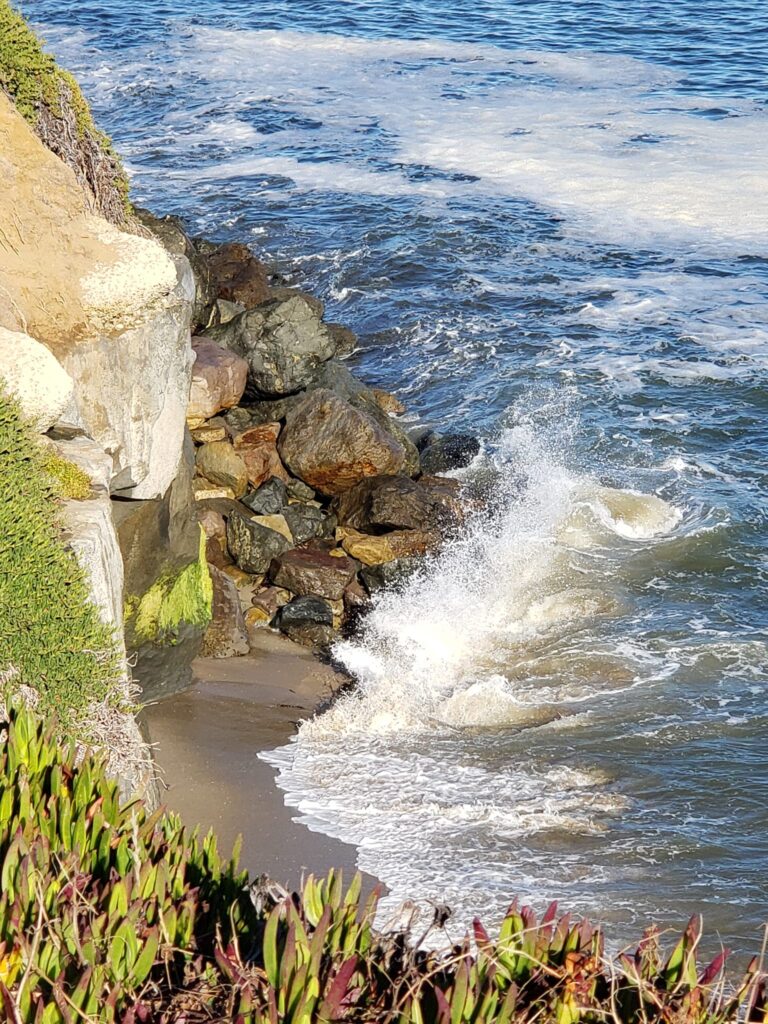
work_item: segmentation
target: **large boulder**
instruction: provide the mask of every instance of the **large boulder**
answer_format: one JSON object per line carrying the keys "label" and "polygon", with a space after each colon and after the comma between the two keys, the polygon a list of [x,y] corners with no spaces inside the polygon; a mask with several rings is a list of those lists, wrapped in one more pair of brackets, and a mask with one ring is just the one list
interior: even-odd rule
{"label": "large boulder", "polygon": [[192,317],[193,324],[202,327],[207,326],[211,319],[212,309],[217,296],[215,284],[207,261],[197,251],[180,218],[172,215],[158,217],[146,209],[134,207],[134,213],[138,219],[158,240],[170,255],[186,257],[190,264],[195,278],[195,294]]}
{"label": "large boulder", "polygon": [[275,585],[300,596],[314,595],[334,601],[341,599],[348,585],[354,578],[359,565],[341,551],[327,552],[313,548],[298,548],[287,552],[277,558],[272,564],[270,575]]}
{"label": "large boulder", "polygon": [[213,615],[202,642],[201,657],[226,658],[245,655],[250,649],[247,630],[236,585],[225,573],[214,567],[209,567],[213,586]]}
{"label": "large boulder", "polygon": [[459,510],[458,503],[453,493],[452,481],[431,481],[425,478],[417,482],[402,476],[383,476],[364,480],[338,498],[335,506],[340,524],[365,532],[378,532],[383,529],[443,529],[457,521]]}
{"label": "large boulder", "polygon": [[329,390],[319,389],[309,393],[289,414],[278,444],[281,457],[292,473],[317,491],[329,496],[341,494],[367,477],[400,473],[406,461],[406,451],[376,420]]}
{"label": "large boulder", "polygon": [[248,365],[241,357],[206,338],[196,337],[192,339],[192,347],[196,358],[192,370],[191,388],[187,416],[190,425],[198,426],[218,413],[237,405],[243,395],[247,381]]}
{"label": "large boulder", "polygon": [[268,271],[265,265],[255,257],[248,247],[241,243],[224,243],[202,258],[206,265],[217,297],[226,301],[240,304],[248,309],[267,301],[271,294]]}
{"label": "large boulder", "polygon": [[45,432],[56,422],[72,400],[74,393],[74,382],[53,354],[42,344],[27,334],[8,330],[0,326],[0,384],[17,399],[23,413],[41,432]]}
{"label": "large boulder", "polygon": [[429,474],[438,474],[467,467],[479,453],[481,447],[477,438],[468,434],[455,434],[437,435],[431,431],[419,445],[420,449],[422,472]]}
{"label": "large boulder", "polygon": [[293,539],[285,519],[281,515],[261,516],[249,516],[234,510],[227,520],[227,541],[229,551],[239,568],[249,573],[258,574],[266,573],[273,559],[293,546]]}
{"label": "large boulder", "polygon": [[254,395],[268,398],[286,395],[299,391],[306,387],[319,364],[331,358],[336,353],[336,340],[305,296],[292,293],[288,298],[268,301],[237,316],[227,323],[211,329],[205,334],[247,360],[249,367],[249,389]]}

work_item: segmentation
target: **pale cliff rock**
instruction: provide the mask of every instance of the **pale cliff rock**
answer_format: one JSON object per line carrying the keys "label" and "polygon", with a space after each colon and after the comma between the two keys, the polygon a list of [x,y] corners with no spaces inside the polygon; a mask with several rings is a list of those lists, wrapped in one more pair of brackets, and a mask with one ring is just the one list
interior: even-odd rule
{"label": "pale cliff rock", "polygon": [[24,414],[42,432],[48,431],[74,398],[74,382],[55,357],[45,346],[25,333],[13,331],[0,327],[0,378],[9,392],[17,399]]}

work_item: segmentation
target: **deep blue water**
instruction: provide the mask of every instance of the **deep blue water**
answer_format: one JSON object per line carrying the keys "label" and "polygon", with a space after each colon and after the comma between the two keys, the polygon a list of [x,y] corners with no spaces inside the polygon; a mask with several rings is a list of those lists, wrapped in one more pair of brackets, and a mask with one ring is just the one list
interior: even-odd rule
{"label": "deep blue water", "polygon": [[[394,598],[347,658],[364,677],[364,719],[381,723],[372,734],[359,727],[359,708],[300,740],[282,760],[282,784],[310,824],[359,845],[361,865],[383,877],[397,897],[428,894],[493,918],[516,891],[541,903],[551,896],[609,922],[621,939],[652,917],[668,924],[699,908],[730,944],[756,949],[759,924],[768,917],[767,609],[768,123],[765,107],[768,15],[761,4],[479,2],[468,12],[445,2],[224,3],[202,0],[183,6],[37,0],[22,5],[81,83],[130,166],[137,202],[182,215],[201,234],[249,240],[299,283],[325,296],[331,316],[360,333],[357,373],[400,394],[414,419],[476,431],[509,480],[528,474],[531,490],[451,565],[437,566],[422,590]],[[511,705],[547,716],[555,708],[560,720],[522,729]],[[670,516],[639,499],[619,508],[615,489],[660,497]],[[466,559],[478,559],[490,587],[467,581]],[[394,722],[377,719],[376,708],[401,701],[404,711]],[[484,616],[465,615],[462,593],[486,604]],[[498,708],[497,721],[476,720],[478,706]]]}

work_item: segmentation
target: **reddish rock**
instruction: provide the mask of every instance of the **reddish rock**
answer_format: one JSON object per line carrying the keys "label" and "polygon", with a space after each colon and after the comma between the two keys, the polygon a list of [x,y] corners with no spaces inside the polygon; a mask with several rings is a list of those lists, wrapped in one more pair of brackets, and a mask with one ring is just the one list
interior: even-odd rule
{"label": "reddish rock", "polygon": [[341,494],[367,477],[398,473],[406,461],[406,450],[375,419],[325,388],[310,393],[289,412],[278,445],[283,460],[293,474],[321,493],[332,496]]}
{"label": "reddish rock", "polygon": [[271,294],[266,266],[254,256],[248,246],[238,243],[227,243],[220,246],[206,258],[211,277],[218,297],[227,301],[240,303],[248,309],[268,300]]}
{"label": "reddish rock", "polygon": [[358,566],[356,562],[340,551],[336,554],[328,553],[313,548],[302,548],[289,551],[276,558],[271,567],[270,576],[276,585],[286,589],[299,596],[313,595],[336,601],[341,599],[347,586],[355,576]]}
{"label": "reddish rock", "polygon": [[205,338],[196,337],[191,340],[196,357],[192,372],[192,379],[187,416],[188,421],[197,424],[213,417],[219,412],[236,406],[242,397],[247,382],[248,363],[236,354]]}
{"label": "reddish rock", "polygon": [[400,415],[405,413],[406,409],[402,402],[389,392],[382,389],[372,388],[371,393],[376,403],[382,411],[390,415]]}
{"label": "reddish rock", "polygon": [[281,424],[277,422],[269,422],[250,427],[237,433],[233,437],[233,444],[235,448],[248,447],[267,443],[276,444],[281,428]]}
{"label": "reddish rock", "polygon": [[258,488],[272,476],[286,483],[290,478],[281,460],[273,440],[261,444],[238,448],[237,453],[245,465],[248,482],[254,488]]}

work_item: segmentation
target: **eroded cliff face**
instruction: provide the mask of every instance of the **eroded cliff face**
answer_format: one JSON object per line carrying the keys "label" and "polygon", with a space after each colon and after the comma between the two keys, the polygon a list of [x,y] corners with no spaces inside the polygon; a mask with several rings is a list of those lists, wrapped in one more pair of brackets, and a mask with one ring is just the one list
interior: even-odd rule
{"label": "eroded cliff face", "polygon": [[[93,601],[103,620],[115,626],[125,692],[133,692],[128,658],[145,653],[142,682],[151,686],[153,671],[172,674],[175,688],[184,684],[210,608],[210,582],[199,562],[200,537],[189,480],[190,470],[183,455],[193,356],[189,335],[196,284],[186,257],[169,255],[155,239],[122,231],[93,212],[93,201],[71,169],[47,148],[5,95],[0,90],[0,381],[40,433],[47,433],[63,457],[83,469],[90,481],[90,494],[66,501],[62,509],[63,538],[86,571]],[[108,724],[123,750],[115,769],[129,789],[147,789],[150,761],[132,716]],[[158,583],[176,618],[173,636],[161,629],[143,636],[132,622],[127,655],[125,640],[126,603],[131,622],[146,594],[155,595]],[[128,563],[129,592],[123,590]],[[155,647],[164,657],[147,657]]]}

